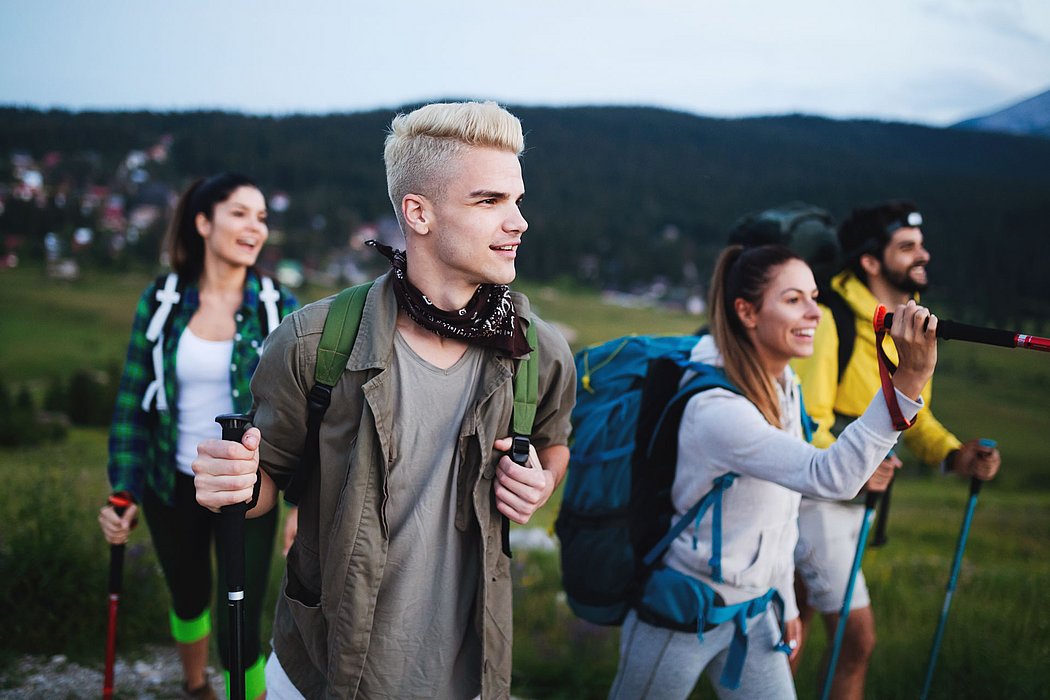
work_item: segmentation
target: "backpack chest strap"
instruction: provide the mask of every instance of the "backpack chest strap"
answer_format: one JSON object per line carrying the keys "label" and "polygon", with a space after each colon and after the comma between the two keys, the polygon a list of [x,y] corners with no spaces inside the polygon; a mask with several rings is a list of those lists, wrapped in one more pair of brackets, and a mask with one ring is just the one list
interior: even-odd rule
{"label": "backpack chest strap", "polygon": [[151,403],[155,400],[157,409],[161,411],[168,410],[167,398],[164,390],[163,339],[163,329],[172,310],[181,300],[181,295],[178,291],[179,279],[177,273],[169,273],[162,288],[157,289],[155,297],[159,304],[148,325],[145,338],[153,344],[152,351],[152,359],[154,378],[145,390],[141,406],[144,411],[149,411]]}
{"label": "backpack chest strap", "polygon": [[272,279],[267,276],[261,276],[261,289],[259,293],[259,301],[264,305],[267,321],[268,334],[274,332],[280,323],[280,315],[277,304],[280,299],[280,293],[275,287]]}

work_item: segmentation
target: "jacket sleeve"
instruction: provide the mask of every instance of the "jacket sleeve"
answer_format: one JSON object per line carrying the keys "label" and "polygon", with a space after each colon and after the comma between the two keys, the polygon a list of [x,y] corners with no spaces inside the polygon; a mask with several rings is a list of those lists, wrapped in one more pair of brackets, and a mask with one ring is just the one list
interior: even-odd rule
{"label": "jacket sleeve", "polygon": [[570,415],[575,402],[576,384],[576,371],[571,352],[564,338],[550,325],[539,319],[531,321],[537,324],[537,341],[539,345],[539,393],[536,416],[531,439],[537,449],[560,445],[567,445],[571,428]]}
{"label": "jacket sleeve", "polygon": [[[853,498],[879,465],[900,434],[893,426],[880,388],[862,416],[848,426],[828,449],[817,448],[769,424],[750,400],[725,390],[713,389],[691,397],[683,416],[680,450],[704,455],[710,464],[710,471],[717,473],[731,471],[773,482],[802,494],[836,500]],[[905,417],[912,418],[922,405],[898,391],[897,398]]]}
{"label": "jacket sleeve", "polygon": [[154,377],[151,354],[152,348],[145,335],[151,316],[152,302],[156,287],[152,284],[142,295],[137,305],[123,371],[120,381],[110,426],[108,473],[112,491],[128,491],[137,501],[141,501],[145,479],[146,466],[151,458],[151,415],[140,406],[146,389]]}
{"label": "jacket sleeve", "polygon": [[962,446],[960,440],[938,421],[929,408],[931,396],[931,388],[929,383],[922,395],[927,404],[916,416],[915,424],[903,433],[903,441],[910,451],[922,462],[933,465],[940,464],[950,452]]}
{"label": "jacket sleeve", "polygon": [[815,447],[828,448],[835,440],[831,430],[835,422],[834,408],[838,387],[838,336],[835,321],[828,307],[821,306],[822,316],[815,333],[813,355],[807,358],[800,358],[792,361],[791,365],[800,379],[806,411],[817,424],[817,428],[814,432],[812,442]]}
{"label": "jacket sleeve", "polygon": [[251,390],[254,401],[254,425],[260,429],[262,436],[260,449],[261,467],[281,486],[299,468],[306,430],[307,392],[304,377],[305,367],[301,343],[296,324],[298,316],[292,316],[267,337],[265,348],[251,381]]}

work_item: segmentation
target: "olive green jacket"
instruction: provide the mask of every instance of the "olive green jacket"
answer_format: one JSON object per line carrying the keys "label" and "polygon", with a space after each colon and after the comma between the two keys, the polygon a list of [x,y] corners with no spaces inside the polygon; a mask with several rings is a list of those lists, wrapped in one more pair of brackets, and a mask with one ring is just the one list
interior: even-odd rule
{"label": "olive green jacket", "polygon": [[[380,278],[368,294],[357,339],[320,431],[320,466],[300,500],[298,535],[290,553],[274,620],[274,648],[287,675],[306,697],[352,698],[356,696],[368,649],[378,590],[386,561],[388,531],[385,519],[387,468],[401,452],[418,446],[400,444],[392,430],[398,374],[391,370],[397,307],[389,273]],[[510,694],[512,625],[512,590],[508,559],[501,547],[501,518],[495,506],[493,480],[500,455],[492,450],[493,441],[510,434],[515,360],[487,350],[476,396],[459,427],[458,469],[456,528],[480,527],[481,563],[476,623],[483,646],[481,697],[508,698]],[[298,470],[305,437],[307,393],[312,385],[317,348],[331,297],[302,308],[270,336],[251,388],[256,401],[255,424],[262,430],[261,467],[280,485]],[[549,325],[532,317],[526,297],[514,294],[516,314],[536,324],[539,349],[539,398],[532,440],[537,449],[567,443],[576,382],[572,356],[564,339]]]}

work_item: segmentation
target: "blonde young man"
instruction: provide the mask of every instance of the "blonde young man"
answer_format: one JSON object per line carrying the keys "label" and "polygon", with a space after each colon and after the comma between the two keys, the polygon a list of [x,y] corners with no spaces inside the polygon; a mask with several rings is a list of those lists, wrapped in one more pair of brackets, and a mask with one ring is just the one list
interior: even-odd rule
{"label": "blonde young man", "polygon": [[[320,432],[320,468],[300,501],[298,534],[288,556],[286,575],[274,622],[274,651],[266,670],[271,697],[377,697],[508,698],[511,670],[511,584],[508,558],[501,545],[503,516],[523,524],[546,502],[566,471],[576,371],[565,339],[530,312],[527,298],[506,288],[515,278],[515,257],[527,224],[519,209],[524,190],[519,161],[524,141],[519,120],[494,103],[431,104],[393,120],[385,149],[388,190],[405,238],[405,252],[377,246],[391,261],[393,270],[379,278],[368,294],[359,335]],[[306,393],[312,384],[319,337],[331,298],[305,307],[272,334],[252,385],[257,417],[242,442],[203,442],[195,466],[198,501],[212,509],[249,499],[260,462],[261,496],[250,517],[274,507],[278,489],[299,467],[306,425]],[[538,331],[539,397],[528,466],[517,465],[509,459],[514,370],[531,351],[523,333],[527,323]]]}
{"label": "blonde young man", "polygon": [[[926,267],[930,260],[921,229],[922,217],[915,205],[905,201],[891,201],[872,207],[855,209],[839,228],[838,234],[847,268],[832,279],[830,287],[848,304],[856,330],[852,353],[840,377],[838,365],[838,335],[834,315],[826,309],[816,331],[813,356],[792,363],[801,380],[807,411],[819,423],[812,444],[828,448],[844,425],[860,415],[880,386],[872,318],[878,303],[891,309],[914,298],[928,286]],[[799,517],[799,541],[795,551],[796,579],[806,589],[797,595],[803,624],[803,645],[814,609],[821,612],[829,640],[834,637],[861,526],[862,506],[852,502],[835,502],[803,497]],[[1000,463],[999,451],[981,447],[976,439],[963,444],[932,415],[930,383],[921,392],[926,404],[916,415],[915,424],[901,435],[905,444],[920,460],[957,474],[989,480],[997,473]],[[875,621],[862,571],[856,580],[845,635],[830,695],[838,700],[863,698],[866,672],[875,643]],[[884,491],[901,461],[891,454],[865,487],[875,491]],[[890,361],[898,361],[892,342],[884,345]],[[802,654],[792,661],[797,668]]]}

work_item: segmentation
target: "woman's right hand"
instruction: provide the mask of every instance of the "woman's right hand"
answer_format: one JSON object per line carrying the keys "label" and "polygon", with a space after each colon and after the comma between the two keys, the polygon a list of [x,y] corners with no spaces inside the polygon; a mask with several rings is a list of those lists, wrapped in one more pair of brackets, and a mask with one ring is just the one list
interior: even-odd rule
{"label": "woman's right hand", "polygon": [[122,515],[117,514],[113,505],[108,503],[100,509],[98,519],[105,538],[110,545],[122,545],[126,543],[132,530],[137,522],[137,505],[132,504],[127,507]]}
{"label": "woman's right hand", "polygon": [[899,305],[894,312],[890,335],[897,349],[899,361],[892,380],[895,387],[913,400],[918,400],[922,390],[931,378],[937,361],[937,344],[936,337],[937,317],[926,308],[910,300],[907,304]]}

